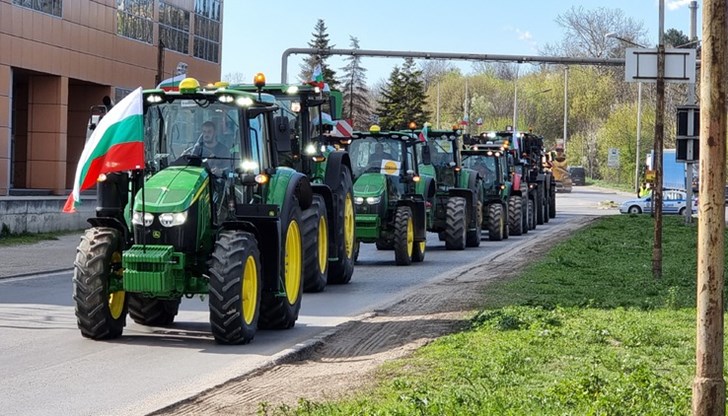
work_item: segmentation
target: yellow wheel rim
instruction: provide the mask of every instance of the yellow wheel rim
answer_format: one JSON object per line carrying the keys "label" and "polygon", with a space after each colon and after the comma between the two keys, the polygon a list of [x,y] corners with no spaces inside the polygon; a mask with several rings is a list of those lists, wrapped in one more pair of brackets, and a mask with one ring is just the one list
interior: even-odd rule
{"label": "yellow wheel rim", "polygon": [[257,300],[258,286],[258,271],[256,262],[254,256],[249,256],[246,260],[243,272],[242,289],[241,287],[242,297],[242,306],[243,318],[246,324],[252,324],[255,317],[255,313],[258,299]]}
{"label": "yellow wheel rim", "polygon": [[423,241],[419,243],[419,250],[420,254],[424,254],[426,249],[426,243],[427,242]]}
{"label": "yellow wheel rim", "polygon": [[[125,300],[125,291],[117,291],[110,294],[108,299],[109,303],[109,308],[110,314],[113,319],[119,319],[123,313]],[[120,252],[113,252],[111,262],[113,264],[120,263],[122,260],[122,256]]]}
{"label": "yellow wheel rim", "polygon": [[295,304],[298,298],[301,282],[302,259],[301,254],[301,239],[299,227],[295,220],[290,222],[286,236],[285,247],[285,256],[284,275],[286,294],[290,305]]}
{"label": "yellow wheel rim", "polygon": [[318,238],[318,260],[320,273],[324,273],[326,271],[328,260],[328,230],[326,218],[322,216],[319,221]]}
{"label": "yellow wheel rim", "polygon": [[347,193],[345,200],[344,213],[344,241],[346,256],[348,258],[352,258],[354,250],[354,236],[355,222],[353,205],[351,193]]}
{"label": "yellow wheel rim", "polygon": [[409,219],[408,217],[407,228],[407,253],[409,257],[411,257],[413,252],[414,242],[414,235],[413,222],[411,216]]}

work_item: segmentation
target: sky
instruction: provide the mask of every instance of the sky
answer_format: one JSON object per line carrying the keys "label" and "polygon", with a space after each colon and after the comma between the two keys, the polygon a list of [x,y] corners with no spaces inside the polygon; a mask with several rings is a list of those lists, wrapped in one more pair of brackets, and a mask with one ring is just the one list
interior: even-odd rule
{"label": "sky", "polygon": [[[361,0],[357,2],[321,0],[310,2],[280,0],[257,10],[262,3],[245,0],[224,0],[222,54],[222,73],[224,81],[229,75],[242,76],[243,82],[251,82],[255,73],[264,72],[269,83],[280,82],[282,53],[289,48],[307,48],[318,18],[325,20],[330,45],[342,49],[350,49],[350,35],[358,38],[361,49],[433,52],[453,52],[483,54],[539,55],[539,48],[562,41],[564,31],[554,20],[573,6],[581,6],[588,10],[603,7],[622,10],[625,16],[643,23],[652,44],[657,44],[659,25],[659,0],[653,0],[500,0],[455,0],[445,1]],[[673,28],[689,34],[689,0],[665,0],[665,30]],[[362,57],[362,64],[367,70],[367,83],[371,86],[388,77],[393,67],[402,64],[402,58]],[[297,79],[303,55],[292,55],[288,60],[288,81]],[[332,56],[326,61],[339,75],[346,62],[344,57]],[[471,62],[452,62],[465,73],[471,72]],[[698,0],[698,38],[701,33],[702,0]]]}

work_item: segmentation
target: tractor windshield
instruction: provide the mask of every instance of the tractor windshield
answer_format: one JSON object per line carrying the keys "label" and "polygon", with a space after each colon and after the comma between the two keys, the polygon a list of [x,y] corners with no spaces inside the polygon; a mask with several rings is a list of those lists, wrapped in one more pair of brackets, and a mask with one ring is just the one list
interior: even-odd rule
{"label": "tractor windshield", "polygon": [[495,156],[479,155],[469,155],[464,157],[463,161],[463,165],[478,172],[484,179],[484,183],[489,184],[493,184],[498,180],[496,160]]}
{"label": "tractor windshield", "polygon": [[[446,139],[441,140],[433,140],[428,142],[428,146],[430,150],[432,164],[436,167],[450,167],[450,163],[455,161],[454,156],[454,143]],[[422,146],[418,146],[418,150],[419,160],[422,160],[421,150]]]}
{"label": "tractor windshield", "polygon": [[146,110],[144,119],[145,131],[145,150],[148,170],[158,171],[186,154],[196,155],[206,159],[210,168],[215,171],[229,168],[233,166],[239,152],[239,108],[206,99],[177,99],[171,102],[165,102],[150,105]]}
{"label": "tractor windshield", "polygon": [[403,144],[401,140],[386,138],[365,137],[367,138],[354,140],[350,145],[349,152],[352,162],[352,168],[354,176],[357,177],[366,172],[379,172],[386,168],[393,167],[385,172],[399,172],[400,167],[405,158],[402,154]]}

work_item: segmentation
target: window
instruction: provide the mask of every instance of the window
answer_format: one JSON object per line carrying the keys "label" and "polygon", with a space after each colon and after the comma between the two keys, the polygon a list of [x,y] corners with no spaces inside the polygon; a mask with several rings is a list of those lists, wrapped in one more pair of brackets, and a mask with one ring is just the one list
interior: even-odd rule
{"label": "window", "polygon": [[195,32],[193,56],[212,62],[218,63],[219,59],[221,8],[222,0],[195,0]]}
{"label": "window", "polygon": [[151,44],[153,41],[153,8],[154,0],[116,0],[117,6],[117,34],[126,37]]}
{"label": "window", "polygon": [[62,16],[62,0],[13,0],[13,4],[23,7],[55,16],[60,17]]}
{"label": "window", "polygon": [[190,17],[190,12],[174,6],[161,2],[159,13],[159,33],[160,39],[166,48],[186,54],[189,54],[189,39]]}

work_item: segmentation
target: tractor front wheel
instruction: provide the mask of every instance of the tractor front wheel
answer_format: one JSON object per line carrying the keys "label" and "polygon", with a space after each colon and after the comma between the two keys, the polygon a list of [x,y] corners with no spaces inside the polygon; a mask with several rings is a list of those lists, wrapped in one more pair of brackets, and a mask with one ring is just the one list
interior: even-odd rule
{"label": "tractor front wheel", "polygon": [[394,234],[394,243],[395,261],[397,265],[411,265],[414,247],[414,223],[410,207],[401,206],[397,208],[395,215]]}
{"label": "tractor front wheel", "polygon": [[509,221],[510,235],[518,236],[523,234],[523,213],[522,200],[521,196],[513,195],[508,199]]}
{"label": "tractor front wheel", "polygon": [[260,257],[257,240],[252,233],[234,230],[226,230],[221,232],[216,242],[211,261],[209,289],[210,296],[209,305],[212,333],[216,341],[221,344],[246,344],[252,340],[257,330],[258,321],[260,316],[262,283]]}
{"label": "tractor front wheel", "polygon": [[473,219],[473,223],[470,228],[467,232],[466,237],[466,247],[479,247],[481,242],[482,226],[482,220],[483,216],[482,211],[482,201],[478,200],[473,208],[475,212],[472,214]]}
{"label": "tractor front wheel", "polygon": [[327,282],[327,277],[329,265],[328,260],[329,241],[328,240],[328,226],[327,213],[324,199],[319,195],[314,195],[313,201],[311,207],[303,211],[302,224],[303,229],[302,231],[304,250],[303,266],[304,274],[304,292],[320,292],[325,289]]}
{"label": "tractor front wheel", "polygon": [[355,252],[354,247],[356,239],[355,234],[355,219],[353,197],[353,187],[350,170],[347,166],[341,166],[339,185],[334,193],[334,197],[337,201],[335,214],[337,227],[336,231],[339,247],[337,247],[337,256],[338,260],[331,262],[329,266],[328,281],[329,284],[345,284],[349,283],[353,274],[354,266],[354,258]]}
{"label": "tractor front wheel", "polygon": [[489,213],[488,217],[488,223],[489,239],[492,241],[501,241],[504,237],[505,220],[504,217],[503,206],[499,203],[494,203],[488,206]]}
{"label": "tractor front wheel", "polygon": [[120,233],[117,229],[103,227],[97,227],[86,230],[77,249],[77,255],[74,263],[73,294],[77,324],[83,336],[92,339],[111,339],[121,337],[127,314],[127,302],[126,293],[119,287],[122,274],[122,247]]}
{"label": "tractor front wheel", "polygon": [[466,235],[467,231],[466,218],[466,202],[465,198],[459,197],[452,197],[448,199],[446,207],[446,216],[445,245],[447,250],[463,250],[466,245]]}
{"label": "tractor front wheel", "polygon": [[172,324],[178,312],[181,299],[170,300],[145,297],[140,294],[134,293],[128,293],[128,305],[129,315],[137,324],[149,326],[164,326]]}

